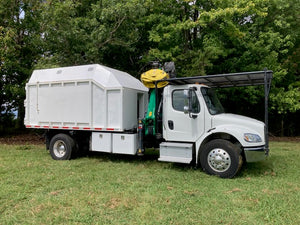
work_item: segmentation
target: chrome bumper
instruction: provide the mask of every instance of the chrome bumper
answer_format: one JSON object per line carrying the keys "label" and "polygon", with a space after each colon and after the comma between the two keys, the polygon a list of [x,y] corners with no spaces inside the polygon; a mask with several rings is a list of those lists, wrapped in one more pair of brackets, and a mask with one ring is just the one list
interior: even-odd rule
{"label": "chrome bumper", "polygon": [[260,146],[262,147],[254,147],[244,148],[245,157],[247,162],[255,162],[263,160],[267,157],[268,149],[265,148],[265,146]]}

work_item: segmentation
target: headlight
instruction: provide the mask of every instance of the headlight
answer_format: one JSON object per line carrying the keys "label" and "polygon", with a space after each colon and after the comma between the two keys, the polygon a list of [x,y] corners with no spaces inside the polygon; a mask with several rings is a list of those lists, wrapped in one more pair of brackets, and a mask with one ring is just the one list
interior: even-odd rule
{"label": "headlight", "polygon": [[244,135],[244,140],[248,142],[262,142],[262,140],[260,136],[256,134],[246,133]]}

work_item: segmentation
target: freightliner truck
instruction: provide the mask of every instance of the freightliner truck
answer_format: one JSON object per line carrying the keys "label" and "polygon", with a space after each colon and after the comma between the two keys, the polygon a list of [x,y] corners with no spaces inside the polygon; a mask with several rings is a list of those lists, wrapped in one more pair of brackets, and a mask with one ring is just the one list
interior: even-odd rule
{"label": "freightliner truck", "polygon": [[[146,148],[160,149],[158,161],[190,164],[201,167],[206,173],[224,178],[231,178],[235,176],[244,162],[252,162],[263,160],[269,153],[268,138],[268,96],[273,72],[268,70],[250,72],[176,78],[171,78],[161,69],[153,69],[141,75],[143,83],[127,73],[97,64],[38,70],[34,71],[26,86],[25,115],[25,128],[45,129],[46,147],[50,152],[52,158],[56,160],[67,160],[84,151],[91,151],[118,154],[143,155]],[[212,88],[235,87],[249,86],[250,85],[263,85],[265,94],[265,123],[248,117],[225,113],[221,104]]]}

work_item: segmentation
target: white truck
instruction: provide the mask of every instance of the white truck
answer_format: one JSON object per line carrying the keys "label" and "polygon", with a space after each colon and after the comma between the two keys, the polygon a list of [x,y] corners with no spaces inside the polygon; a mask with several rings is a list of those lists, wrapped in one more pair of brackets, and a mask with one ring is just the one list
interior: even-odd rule
{"label": "white truck", "polygon": [[[272,75],[272,71],[265,70],[253,72],[166,79],[154,81],[152,92],[138,80],[127,73],[96,64],[88,65],[39,70],[35,70],[26,85],[25,116],[24,121],[26,128],[45,129],[46,133],[46,146],[50,151],[52,158],[56,160],[69,160],[80,151],[92,151],[132,155],[143,154],[146,148],[152,147],[159,148],[159,161],[192,164],[202,167],[207,173],[225,178],[233,178],[241,167],[243,162],[254,162],[264,159],[269,152],[268,143],[267,115],[268,97]],[[265,85],[265,123],[243,116],[224,113],[223,108],[211,87],[235,87],[250,85]],[[163,88],[157,88],[162,81],[169,84]]]}

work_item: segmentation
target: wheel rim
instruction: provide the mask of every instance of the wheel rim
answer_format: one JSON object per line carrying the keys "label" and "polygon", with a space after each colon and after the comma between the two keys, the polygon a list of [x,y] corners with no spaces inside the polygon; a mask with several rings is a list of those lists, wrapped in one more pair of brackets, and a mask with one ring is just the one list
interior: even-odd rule
{"label": "wheel rim", "polygon": [[64,142],[60,140],[58,140],[54,143],[53,150],[53,151],[56,157],[60,158],[64,156],[66,153],[66,147]]}
{"label": "wheel rim", "polygon": [[207,158],[209,166],[215,171],[218,172],[224,172],[229,169],[229,168],[231,164],[231,160],[230,155],[223,149],[217,148],[210,151]]}

